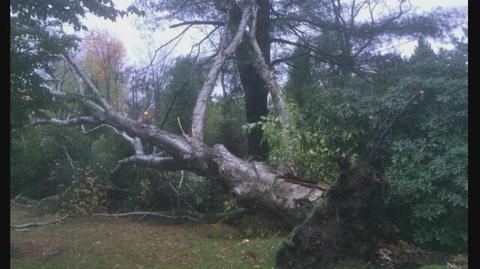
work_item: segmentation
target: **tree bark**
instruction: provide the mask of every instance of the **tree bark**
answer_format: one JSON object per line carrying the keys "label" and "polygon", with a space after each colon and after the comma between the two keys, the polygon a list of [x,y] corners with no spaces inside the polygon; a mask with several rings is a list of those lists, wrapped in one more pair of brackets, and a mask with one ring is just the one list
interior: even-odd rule
{"label": "tree bark", "polygon": [[[268,107],[267,105],[268,91],[267,85],[255,69],[255,55],[252,48],[247,39],[244,39],[235,53],[235,59],[240,78],[245,95],[245,101],[246,123],[253,123],[261,121],[261,118],[268,116]],[[266,63],[270,63],[270,0],[256,0],[257,5],[259,6],[256,36],[256,38],[264,56]],[[269,148],[267,142],[262,141],[263,136],[263,132],[260,127],[255,127],[248,133],[248,152],[255,160],[267,160]],[[237,7],[232,10],[232,15],[230,28],[233,30],[240,20],[240,8]]]}
{"label": "tree bark", "polygon": [[[235,34],[232,40],[228,46],[226,46],[226,34],[222,35],[220,42],[220,49],[210,70],[206,80],[203,85],[196,102],[192,117],[192,129],[191,136],[202,141],[203,139],[203,131],[207,107],[210,97],[225,60],[236,51],[243,38],[247,24],[251,14],[251,9],[246,9],[242,11],[241,20],[235,32]],[[227,17],[229,17],[229,12],[227,12]]]}
{"label": "tree bark", "polygon": [[[199,140],[187,138],[166,132],[155,127],[124,118],[117,111],[110,111],[107,116],[97,116],[102,123],[107,123],[133,136],[149,142],[167,151],[174,158],[160,157],[156,155],[136,155],[119,161],[119,165],[130,162],[138,165],[170,170],[185,170],[193,172],[217,183],[229,190],[236,200],[241,203],[258,203],[275,212],[287,222],[293,225],[298,224],[303,221],[315,203],[322,198],[324,191],[317,188],[303,186],[288,181],[279,173],[269,168],[261,162],[251,162],[243,160],[233,155],[222,144],[209,147]],[[47,123],[62,126],[68,126],[64,121],[52,120]],[[81,121],[73,119],[68,122],[72,125],[79,124]]]}
{"label": "tree bark", "polygon": [[284,131],[287,131],[289,128],[289,114],[287,106],[282,96],[280,88],[276,80],[275,76],[273,72],[270,68],[261,50],[261,48],[255,35],[256,31],[256,25],[258,21],[258,9],[254,8],[251,28],[249,31],[249,41],[255,56],[255,67],[256,71],[260,74],[264,82],[266,83],[268,91],[271,95],[273,104],[277,113],[278,113],[280,122]]}

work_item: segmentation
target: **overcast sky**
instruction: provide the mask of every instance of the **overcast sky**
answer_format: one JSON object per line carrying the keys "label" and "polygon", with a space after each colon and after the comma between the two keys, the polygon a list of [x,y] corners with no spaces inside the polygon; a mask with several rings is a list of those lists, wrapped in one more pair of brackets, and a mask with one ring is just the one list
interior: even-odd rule
{"label": "overcast sky", "polygon": [[[88,14],[83,20],[90,31],[95,30],[106,31],[123,42],[127,52],[127,60],[128,64],[133,64],[146,62],[150,53],[182,31],[182,27],[172,29],[168,28],[168,23],[162,26],[153,33],[145,29],[139,30],[135,25],[135,21],[140,20],[132,15],[123,18],[119,18],[114,22],[102,19]],[[420,12],[429,11],[438,7],[446,8],[457,7],[467,7],[469,1],[465,0],[411,0],[415,12]],[[192,44],[202,38],[203,35],[198,30],[192,29],[187,32],[174,50],[172,56],[176,56],[188,53]],[[413,52],[416,42],[410,42],[400,41],[396,44],[394,44],[395,48],[385,48],[385,50],[392,50],[397,49],[404,55],[409,55]],[[125,9],[135,0],[113,0],[117,8],[121,9]],[[434,50],[446,45],[437,44],[433,44]],[[87,33],[81,33],[83,37]]]}

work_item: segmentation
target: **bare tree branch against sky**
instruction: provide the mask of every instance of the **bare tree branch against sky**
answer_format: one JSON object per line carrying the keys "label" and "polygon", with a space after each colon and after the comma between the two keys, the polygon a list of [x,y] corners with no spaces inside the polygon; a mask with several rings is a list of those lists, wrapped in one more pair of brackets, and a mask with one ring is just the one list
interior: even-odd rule
{"label": "bare tree branch against sky", "polygon": [[[156,48],[160,46],[180,33],[183,29],[182,27],[176,28],[169,28],[169,24],[166,23],[154,31],[136,27],[142,19],[132,15],[128,17],[119,18],[114,22],[109,21],[89,14],[83,19],[90,31],[95,30],[102,30],[107,31],[123,42],[127,51],[127,62],[131,64],[148,62]],[[412,0],[413,12],[421,13],[438,8],[466,8],[468,4],[467,0]],[[171,54],[171,58],[189,53],[193,44],[201,40],[206,35],[199,30],[202,26],[192,27],[183,37]],[[405,55],[412,55],[416,42],[407,40],[402,40],[381,49],[384,50],[396,50]],[[116,6],[121,9],[125,9],[135,1],[133,0],[114,0]],[[434,41],[431,46],[435,49],[446,46],[446,44],[442,44]],[[87,33],[83,32],[80,36],[86,36]]]}

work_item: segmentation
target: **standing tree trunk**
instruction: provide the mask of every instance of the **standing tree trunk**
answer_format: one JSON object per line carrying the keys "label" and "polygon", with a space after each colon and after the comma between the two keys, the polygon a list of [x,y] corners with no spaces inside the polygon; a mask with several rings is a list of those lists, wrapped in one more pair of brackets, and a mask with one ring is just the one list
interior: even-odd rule
{"label": "standing tree trunk", "polygon": [[[253,123],[261,121],[261,118],[268,115],[268,108],[267,104],[268,90],[265,82],[255,69],[255,55],[252,48],[247,39],[244,39],[235,53],[235,58],[240,78],[245,95],[246,123]],[[270,28],[270,0],[255,0],[259,8],[258,13],[257,30],[255,34],[261,50],[268,65],[270,62],[270,38],[269,34]],[[258,125],[250,131],[248,135],[248,152],[255,160],[267,160],[269,148],[267,142],[262,141],[263,136],[263,132]],[[239,7],[235,7],[232,11],[232,17],[230,29],[234,31],[240,21],[241,11]]]}

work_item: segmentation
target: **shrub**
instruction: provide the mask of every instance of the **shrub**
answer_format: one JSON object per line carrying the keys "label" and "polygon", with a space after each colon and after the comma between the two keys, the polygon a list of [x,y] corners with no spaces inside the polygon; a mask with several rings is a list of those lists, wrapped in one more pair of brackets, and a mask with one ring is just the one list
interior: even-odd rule
{"label": "shrub", "polygon": [[88,165],[86,168],[77,167],[77,170],[74,176],[73,181],[66,191],[66,196],[69,203],[88,212],[93,212],[103,210],[105,210],[108,204],[107,195],[110,188],[101,177],[98,176]]}

